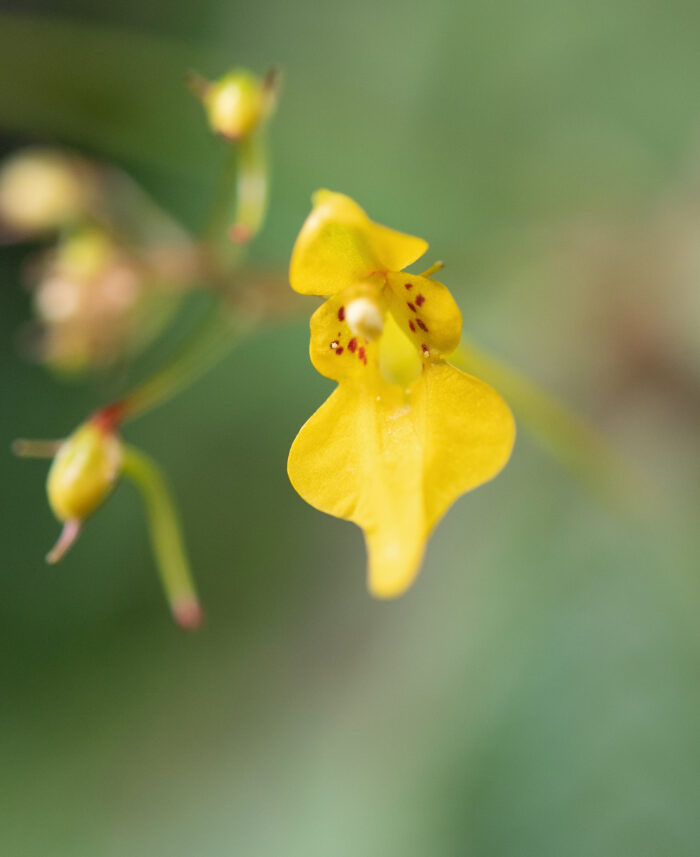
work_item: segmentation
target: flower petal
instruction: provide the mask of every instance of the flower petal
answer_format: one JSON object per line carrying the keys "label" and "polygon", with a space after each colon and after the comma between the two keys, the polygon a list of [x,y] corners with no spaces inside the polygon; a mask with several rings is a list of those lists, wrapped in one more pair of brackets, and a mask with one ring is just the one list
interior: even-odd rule
{"label": "flower petal", "polygon": [[313,313],[310,323],[310,354],[311,362],[318,372],[325,376],[339,381],[346,378],[356,377],[360,381],[373,389],[381,380],[378,373],[379,344],[357,335],[350,329],[345,319],[345,307],[355,291],[351,289],[328,299]]}
{"label": "flower petal", "polygon": [[487,384],[441,361],[427,367],[411,389],[411,411],[416,431],[421,441],[424,475],[423,490],[426,532],[430,532],[454,501],[463,494],[494,478],[506,464],[511,454],[515,439],[515,422],[508,406],[498,393]]}
{"label": "flower petal", "polygon": [[370,591],[377,597],[394,597],[408,588],[418,572],[424,549],[425,531],[421,485],[422,481],[421,452],[402,390],[395,386],[386,385],[380,395],[353,380],[342,383],[301,429],[291,448],[288,463],[288,473],[293,486],[303,499],[321,511],[354,522],[364,530],[369,557],[368,578]]}
{"label": "flower petal", "polygon": [[290,283],[293,289],[303,294],[331,295],[377,271],[398,271],[415,261],[427,250],[428,244],[422,239],[399,232],[371,221],[362,208],[346,195],[321,189],[313,196],[313,208],[306,220],[294,246],[290,268]]}
{"label": "flower petal", "polygon": [[429,364],[413,386],[408,400],[400,387],[377,380],[371,388],[356,378],[345,379],[319,410],[303,426],[291,448],[287,467],[291,482],[300,495],[313,506],[329,514],[355,522],[364,530],[368,553],[368,579],[370,591],[377,597],[392,598],[406,590],[417,575],[428,535],[446,510],[460,495],[493,478],[508,461],[515,437],[514,423],[508,407],[492,388],[444,363]]}
{"label": "flower petal", "polygon": [[417,351],[425,357],[436,360],[453,351],[458,345],[461,337],[462,323],[461,313],[449,290],[441,283],[426,277],[412,275],[404,273],[390,273],[386,275],[387,288],[385,292],[388,306],[400,328],[412,341]]}

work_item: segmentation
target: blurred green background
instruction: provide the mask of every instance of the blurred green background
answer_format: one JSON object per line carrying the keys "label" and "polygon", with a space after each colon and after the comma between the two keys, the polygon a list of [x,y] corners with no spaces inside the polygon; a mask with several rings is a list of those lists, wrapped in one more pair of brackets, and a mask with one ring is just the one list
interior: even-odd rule
{"label": "blurred green background", "polygon": [[[64,144],[120,164],[191,229],[203,220],[223,153],[181,80],[189,67],[211,76],[241,64],[262,72],[275,61],[285,72],[285,91],[272,130],[274,181],[271,212],[250,264],[281,278],[313,190],[322,185],[354,195],[375,219],[427,237],[463,310],[467,332],[555,392],[603,430],[643,473],[650,490],[629,513],[607,508],[533,443],[522,425],[512,463],[496,481],[461,500],[437,529],[417,585],[396,603],[373,603],[364,590],[364,549],[359,531],[307,508],[288,485],[284,464],[291,439],[331,388],[307,360],[307,309],[250,339],[187,393],[127,429],[128,439],[157,455],[175,488],[208,620],[198,635],[183,635],[171,623],[155,574],[138,497],[125,485],[91,522],[73,553],[56,569],[42,562],[58,531],[42,493],[46,464],[11,459],[11,438],[62,435],[115,393],[115,381],[65,386],[18,356],[17,332],[32,310],[21,280],[26,248],[3,248],[0,321],[2,588],[0,628],[0,853],[9,857],[213,856],[511,857],[691,857],[700,848],[700,574],[698,529],[700,378],[700,7],[685,0],[497,3],[335,2],[132,0],[5,0],[0,25],[0,121],[4,151],[30,141]],[[148,357],[153,363],[178,337],[178,329]]]}

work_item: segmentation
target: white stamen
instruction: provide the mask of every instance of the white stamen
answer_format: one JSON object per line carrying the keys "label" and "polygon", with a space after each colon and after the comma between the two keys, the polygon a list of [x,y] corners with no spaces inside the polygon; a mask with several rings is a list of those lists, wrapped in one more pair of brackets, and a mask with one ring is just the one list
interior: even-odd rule
{"label": "white stamen", "polygon": [[382,310],[374,301],[367,297],[359,297],[349,302],[345,310],[345,318],[350,329],[356,334],[370,340],[376,340],[384,330],[384,322]]}

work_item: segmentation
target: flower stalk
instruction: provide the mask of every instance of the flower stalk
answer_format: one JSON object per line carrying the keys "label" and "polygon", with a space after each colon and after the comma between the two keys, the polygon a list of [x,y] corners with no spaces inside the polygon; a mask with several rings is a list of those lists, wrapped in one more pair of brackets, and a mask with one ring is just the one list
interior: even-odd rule
{"label": "flower stalk", "polygon": [[236,334],[242,329],[231,313],[216,305],[177,353],[158,371],[123,397],[100,409],[96,415],[97,419],[110,426],[116,426],[132,420],[168,401],[212,368],[238,341]]}
{"label": "flower stalk", "polygon": [[179,518],[169,490],[161,470],[149,456],[129,445],[124,445],[121,473],[134,484],[141,494],[146,509],[149,534],[161,581],[172,613],[177,623],[186,630],[195,630],[201,623],[203,615],[192,576],[183,540]]}
{"label": "flower stalk", "polygon": [[540,388],[527,377],[464,337],[459,347],[447,357],[448,361],[463,371],[480,376],[501,393],[509,402],[517,419],[526,425],[539,445],[569,470],[592,491],[614,505],[624,505],[640,487],[637,475],[596,430],[555,397]]}

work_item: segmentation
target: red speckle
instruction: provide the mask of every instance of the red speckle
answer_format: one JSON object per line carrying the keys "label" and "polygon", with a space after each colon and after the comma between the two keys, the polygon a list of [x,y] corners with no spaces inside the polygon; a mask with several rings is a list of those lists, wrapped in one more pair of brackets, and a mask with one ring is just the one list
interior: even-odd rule
{"label": "red speckle", "polygon": [[339,346],[335,351],[336,355],[340,355],[343,353],[344,349],[341,345],[340,348]]}
{"label": "red speckle", "polygon": [[413,285],[412,283],[405,283],[405,288],[408,290],[412,289]]}
{"label": "red speckle", "polygon": [[413,303],[409,302],[407,302],[407,305],[412,312],[416,312],[416,309]]}
{"label": "red speckle", "polygon": [[338,318],[341,322],[344,321],[345,317],[345,307],[341,306],[338,311]]}
{"label": "red speckle", "polygon": [[367,363],[367,359],[366,355],[365,348],[361,346],[358,351],[358,356],[361,361],[366,365]]}
{"label": "red speckle", "polygon": [[418,306],[420,307],[425,302],[425,298],[422,294],[418,294],[415,301]]}
{"label": "red speckle", "polygon": [[420,319],[416,319],[416,321],[418,325],[424,332],[428,332],[428,329],[424,322]]}
{"label": "red speckle", "polygon": [[416,331],[416,328],[413,322],[414,321],[409,320],[409,326],[411,331],[414,332]]}
{"label": "red speckle", "polygon": [[423,352],[426,357],[429,355],[429,350],[426,344],[422,342],[421,347]]}
{"label": "red speckle", "polygon": [[348,349],[349,351],[354,353],[357,347],[357,342],[356,338],[352,338],[349,342],[348,345]]}

